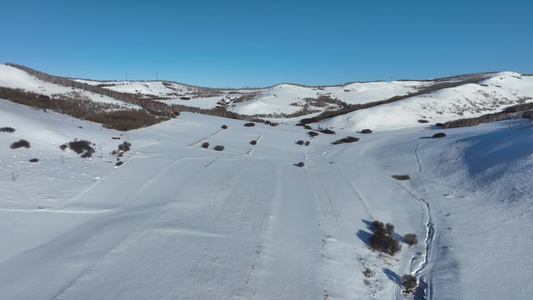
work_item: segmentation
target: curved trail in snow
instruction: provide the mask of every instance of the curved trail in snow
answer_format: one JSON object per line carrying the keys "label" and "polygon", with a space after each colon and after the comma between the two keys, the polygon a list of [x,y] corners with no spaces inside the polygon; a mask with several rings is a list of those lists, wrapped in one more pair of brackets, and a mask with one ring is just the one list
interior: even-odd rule
{"label": "curved trail in snow", "polygon": [[432,212],[429,204],[421,197],[404,185],[400,184],[407,192],[422,203],[426,209],[427,218],[425,224],[427,229],[425,239],[424,241],[425,245],[425,251],[423,255],[424,259],[422,263],[414,270],[412,272],[420,281],[424,283],[425,287],[424,288],[426,296],[426,299],[432,299],[432,294],[431,273],[429,269],[432,262],[436,259],[432,253],[432,249],[434,249],[434,245],[435,241],[436,233],[433,223],[432,216]]}

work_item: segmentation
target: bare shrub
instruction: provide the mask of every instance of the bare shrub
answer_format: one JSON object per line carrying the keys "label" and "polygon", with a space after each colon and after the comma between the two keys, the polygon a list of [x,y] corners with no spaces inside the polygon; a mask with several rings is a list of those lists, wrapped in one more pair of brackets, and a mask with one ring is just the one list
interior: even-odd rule
{"label": "bare shrub", "polygon": [[118,161],[115,165],[116,166],[120,166],[124,163],[122,161]]}
{"label": "bare shrub", "polygon": [[304,162],[300,162],[295,165],[299,167],[304,167],[305,163],[304,165]]}
{"label": "bare shrub", "polygon": [[308,130],[312,130],[312,127],[308,126],[309,125],[304,125],[304,128]]}
{"label": "bare shrub", "polygon": [[401,250],[401,244],[391,236],[394,231],[394,226],[388,222],[385,226],[382,222],[376,220],[372,222],[371,228],[374,230],[374,234],[369,238],[369,246],[373,249],[390,255],[394,255]]}
{"label": "bare shrub", "polygon": [[2,127],[1,129],[0,127],[0,132],[3,132],[12,133],[16,130],[14,128],[8,127]]}
{"label": "bare shrub", "polygon": [[411,179],[409,175],[392,175],[391,177],[397,180],[399,180],[404,181],[409,180]]}
{"label": "bare shrub", "polygon": [[373,277],[375,275],[374,271],[367,267],[363,272],[364,276],[368,278]]}
{"label": "bare shrub", "polygon": [[255,125],[255,123],[251,122],[247,123],[245,123],[244,126],[247,127],[254,127]]}
{"label": "bare shrub", "polygon": [[299,145],[304,145],[304,141],[302,140],[300,140],[295,143]]}
{"label": "bare shrub", "polygon": [[33,158],[28,161],[32,163],[36,163],[40,160],[36,158]]}
{"label": "bare shrub", "polygon": [[123,151],[126,152],[130,150],[131,144],[131,143],[124,141],[123,143],[118,146],[119,151]]}
{"label": "bare shrub", "polygon": [[209,147],[209,143],[208,142],[204,142],[201,146],[202,148],[207,149]]}
{"label": "bare shrub", "polygon": [[[91,142],[86,140],[76,140],[68,143],[68,147],[72,150],[78,154],[81,154],[85,152],[90,152],[91,154],[95,152],[95,151],[91,146]],[[90,156],[91,155],[87,156],[90,157]]]}
{"label": "bare shrub", "polygon": [[353,143],[359,141],[360,139],[356,137],[350,136],[343,138],[339,140],[333,142],[332,144],[336,145],[340,144],[349,143]]}
{"label": "bare shrub", "polygon": [[310,145],[310,141],[306,141],[305,144],[305,146],[309,146]]}
{"label": "bare shrub", "polygon": [[403,293],[410,293],[415,292],[416,289],[418,285],[418,281],[416,277],[410,274],[407,274],[402,276],[402,284],[404,288]]}
{"label": "bare shrub", "polygon": [[418,242],[417,235],[415,234],[405,234],[404,237],[404,239],[409,246],[412,246],[417,244]]}
{"label": "bare shrub", "polygon": [[227,125],[222,125],[221,128],[223,129],[227,129],[228,128]]}
{"label": "bare shrub", "polygon": [[441,138],[446,137],[446,134],[442,132],[438,133],[437,133],[432,136],[432,138]]}
{"label": "bare shrub", "polygon": [[429,121],[424,119],[420,119],[419,118],[418,123],[429,123]]}
{"label": "bare shrub", "polygon": [[223,151],[225,149],[224,146],[220,145],[216,145],[213,149],[216,151]]}
{"label": "bare shrub", "polygon": [[401,250],[401,246],[399,242],[389,235],[382,231],[378,231],[371,236],[369,240],[369,244],[372,249],[388,254],[392,256]]}
{"label": "bare shrub", "polygon": [[30,148],[30,143],[27,141],[23,139],[20,139],[20,140],[11,144],[10,147],[12,149],[16,149],[24,147],[25,148]]}
{"label": "bare shrub", "polygon": [[321,132],[325,134],[332,134],[332,135],[336,133],[332,130],[330,129],[321,129],[323,130],[318,130]]}
{"label": "bare shrub", "polygon": [[64,151],[67,147],[68,149],[68,145],[67,144],[63,144],[59,146],[61,150],[63,150]]}
{"label": "bare shrub", "polygon": [[371,225],[372,229],[376,232],[380,231],[384,231],[384,224],[381,222],[377,220],[374,220]]}
{"label": "bare shrub", "polygon": [[372,130],[368,129],[364,129],[360,132],[364,134],[368,134],[372,133]]}
{"label": "bare shrub", "polygon": [[320,134],[314,131],[309,131],[308,134],[309,136],[314,137],[319,135]]}
{"label": "bare shrub", "polygon": [[385,231],[388,235],[392,235],[393,232],[394,234],[394,225],[390,223],[386,223],[388,224],[385,224]]}
{"label": "bare shrub", "polygon": [[249,143],[252,145],[256,145],[257,143],[257,141],[255,140],[253,140]]}

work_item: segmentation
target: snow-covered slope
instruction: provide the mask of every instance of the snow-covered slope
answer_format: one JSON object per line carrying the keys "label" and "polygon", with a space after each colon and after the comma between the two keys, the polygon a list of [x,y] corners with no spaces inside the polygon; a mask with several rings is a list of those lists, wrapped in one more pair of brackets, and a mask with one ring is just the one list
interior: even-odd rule
{"label": "snow-covered slope", "polygon": [[67,87],[42,81],[34,77],[23,71],[13,67],[1,64],[0,65],[0,87],[5,87],[17,89],[18,88],[44,95],[51,96],[55,94],[67,94],[75,92],[87,97],[93,101],[98,102],[116,104],[125,107],[134,107],[134,106],[104,95],[99,95],[86,91]]}
{"label": "snow-covered slope", "polygon": [[500,112],[505,107],[521,103],[528,103],[533,101],[533,76],[522,76],[516,73],[508,72],[501,72],[486,80],[482,81],[478,84],[467,84],[452,88],[447,88],[430,93],[408,98],[397,102],[377,106],[343,115],[326,120],[320,124],[324,127],[342,128],[357,131],[367,128],[372,129],[390,129],[416,125],[421,118],[432,123],[444,122],[461,118],[474,117],[489,113]]}
{"label": "snow-covered slope", "polygon": [[[204,299],[215,298],[250,299],[403,299],[399,286],[402,275],[412,273],[422,280],[429,299],[527,299],[533,292],[529,280],[533,266],[531,253],[533,222],[531,198],[531,125],[503,122],[464,129],[447,130],[448,137],[441,139],[429,139],[434,132],[423,125],[357,136],[362,140],[353,144],[331,145],[334,141],[353,132],[337,130],[337,135],[322,134],[311,139],[301,127],[284,125],[244,127],[241,121],[184,113],[178,118],[152,127],[121,134],[90,123],[25,107],[0,100],[0,127],[9,126],[16,129],[14,133],[1,132],[0,153],[0,221],[3,229],[0,233],[0,299]],[[402,242],[402,251],[391,258],[368,249],[369,223],[375,219],[394,224],[397,239],[409,232],[419,235],[419,244],[411,248]],[[59,145],[77,138],[91,140],[97,150],[90,159],[82,159],[70,150],[62,151]],[[126,152],[123,166],[115,167],[116,157],[110,154],[124,139],[132,143],[132,152]],[[9,144],[20,139],[31,142],[31,148],[10,149]],[[411,182],[396,181],[390,175],[411,175]],[[213,151],[214,145],[224,145],[224,151]],[[310,141],[309,146],[297,145],[298,140]],[[39,158],[38,163],[29,163],[30,158]],[[301,161],[305,167],[294,166]]]}
{"label": "snow-covered slope", "polygon": [[[420,281],[421,288],[414,299],[529,299],[533,292],[530,282],[533,259],[529,249],[533,242],[532,166],[533,127],[528,120],[513,120],[471,127],[445,130],[446,138],[432,139],[434,127],[416,122],[418,118],[455,117],[463,104],[487,113],[493,100],[509,103],[531,95],[531,77],[505,72],[475,84],[464,85],[341,116],[310,126],[333,127],[337,134],[309,137],[308,131],[286,119],[275,127],[259,124],[246,128],[243,121],[187,113],[158,125],[125,133],[106,129],[100,125],[0,100],[0,128],[11,127],[15,132],[0,131],[0,262],[0,299],[403,299],[400,276],[413,273]],[[282,85],[256,91],[255,100],[230,104],[241,110],[256,102],[259,111],[285,110],[283,99],[296,99],[324,93],[347,93],[346,86],[317,88]],[[372,220],[395,224],[393,236],[402,243],[401,251],[393,257],[373,251],[368,247]],[[42,83],[8,68],[1,85],[38,91]],[[89,140],[96,153],[85,159],[60,145],[76,140]],[[133,145],[121,158],[113,153],[125,140]],[[349,135],[362,139],[356,143],[333,145],[335,141]],[[416,233],[419,243],[408,247],[402,235]],[[21,139],[29,141],[30,148],[10,149],[11,144]],[[419,85],[412,82],[399,82],[405,94]],[[353,130],[367,127],[378,130],[371,134],[358,134]],[[391,175],[410,175],[410,181],[396,181]],[[224,146],[224,151],[214,151],[216,145]],[[377,98],[389,96],[368,92]],[[55,86],[43,88],[50,93]]]}

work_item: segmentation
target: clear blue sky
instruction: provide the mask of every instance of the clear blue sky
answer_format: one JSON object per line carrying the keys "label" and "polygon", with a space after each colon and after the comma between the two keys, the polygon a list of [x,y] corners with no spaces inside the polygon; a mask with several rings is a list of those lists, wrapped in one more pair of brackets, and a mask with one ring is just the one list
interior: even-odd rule
{"label": "clear blue sky", "polygon": [[155,80],[158,72],[160,79],[213,87],[261,87],[286,82],[314,85],[328,85],[354,81],[402,79],[425,79],[473,72],[507,70],[533,74],[533,0],[482,0],[373,0],[243,1],[239,0],[109,1],[27,1],[3,1],[0,10],[0,63],[11,62],[25,65],[54,75],[95,79],[123,80],[127,71],[128,79]]}

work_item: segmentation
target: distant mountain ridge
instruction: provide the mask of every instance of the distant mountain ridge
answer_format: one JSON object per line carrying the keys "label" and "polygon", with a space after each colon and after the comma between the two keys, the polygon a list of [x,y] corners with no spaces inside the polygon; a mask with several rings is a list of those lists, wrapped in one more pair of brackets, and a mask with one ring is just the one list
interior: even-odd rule
{"label": "distant mountain ridge", "polygon": [[[509,72],[490,72],[466,74],[434,79],[361,82],[354,82],[331,86],[309,86],[286,83],[264,88],[238,89],[224,89],[195,86],[168,81],[102,81],[86,79],[75,79],[50,75],[21,65],[8,63],[0,69],[0,86],[22,89],[40,94],[51,96],[50,90],[57,88],[35,88],[30,85],[31,78],[57,86],[67,87],[85,94],[94,101],[101,101],[101,98],[106,97],[144,109],[151,114],[166,118],[175,116],[182,112],[192,112],[238,119],[261,121],[265,119],[272,121],[300,121],[304,124],[315,123],[325,127],[337,127],[355,130],[366,128],[393,128],[414,125],[420,118],[436,123],[443,123],[462,118],[476,118],[483,115],[502,112],[507,107],[531,102],[533,94],[533,76]],[[28,76],[22,81],[11,80],[9,73],[16,73],[13,68],[27,73],[15,75],[21,77]]]}

